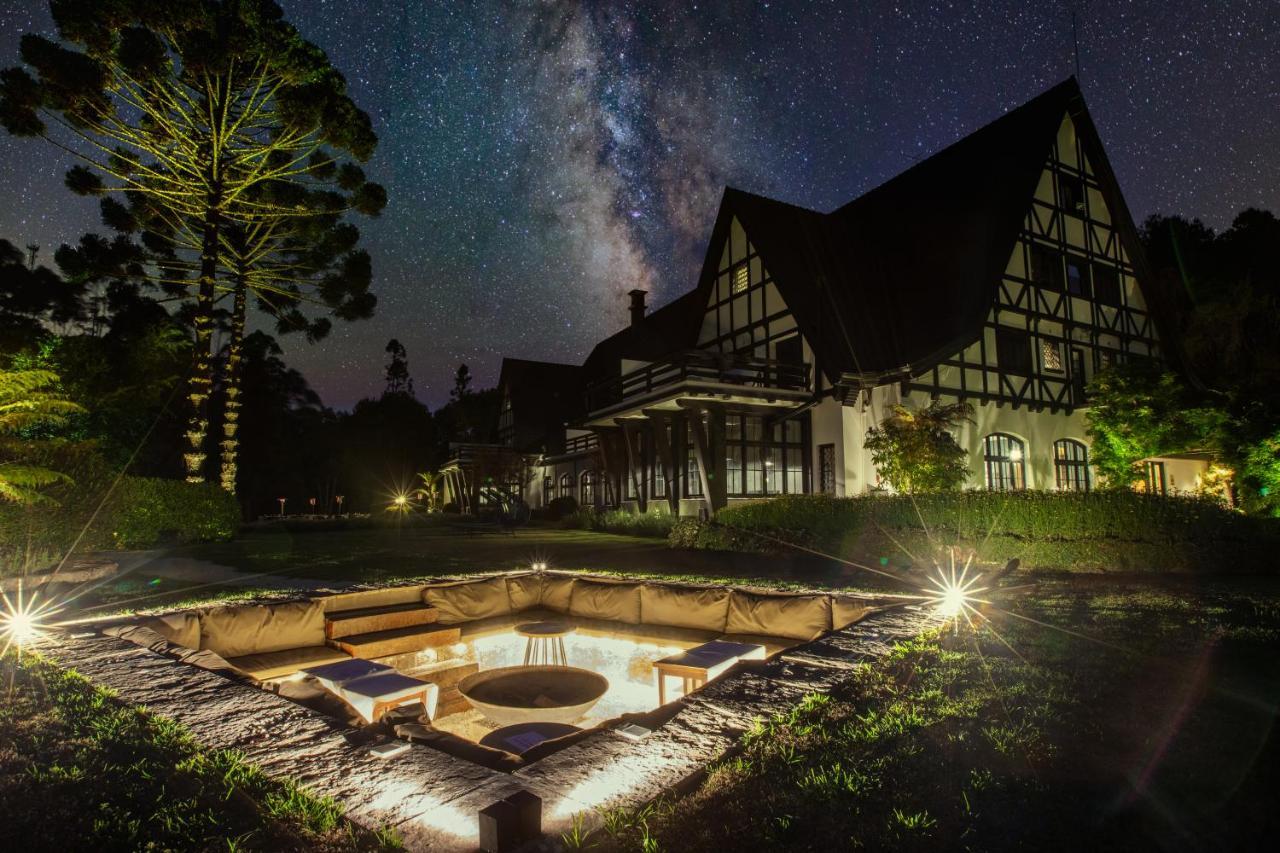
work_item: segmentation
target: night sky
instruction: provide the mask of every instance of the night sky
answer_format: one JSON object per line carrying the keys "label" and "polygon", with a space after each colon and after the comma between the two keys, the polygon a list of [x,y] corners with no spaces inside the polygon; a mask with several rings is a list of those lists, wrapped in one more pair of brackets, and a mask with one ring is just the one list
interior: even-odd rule
{"label": "night sky", "polygon": [[[1134,214],[1183,213],[1223,228],[1246,205],[1280,210],[1280,1],[1260,2],[837,2],[452,2],[428,0],[280,0],[288,18],[345,72],[357,103],[370,112],[382,142],[367,171],[389,189],[390,203],[379,221],[359,223],[374,259],[379,308],[375,319],[340,326],[319,346],[287,338],[287,360],[302,370],[330,406],[343,407],[380,390],[386,340],[394,336],[406,344],[418,396],[434,407],[445,399],[455,364],[467,361],[481,386],[495,382],[501,355],[575,362],[624,322],[626,290],[648,288],[651,305],[663,304],[692,286],[724,184],[822,210],[834,208],[1073,73],[1071,8],[1079,9],[1080,74],[1085,96]],[[98,226],[95,203],[72,196],[61,184],[67,163],[45,143],[0,135],[0,238],[52,248]],[[44,1],[0,0],[0,65],[14,64],[21,32],[53,32]]]}

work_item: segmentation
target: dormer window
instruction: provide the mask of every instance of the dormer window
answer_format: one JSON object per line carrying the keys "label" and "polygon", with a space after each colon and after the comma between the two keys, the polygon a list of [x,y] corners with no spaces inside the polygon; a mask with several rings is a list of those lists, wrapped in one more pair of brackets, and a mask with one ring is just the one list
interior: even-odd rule
{"label": "dormer window", "polygon": [[747,263],[743,263],[736,267],[733,273],[732,293],[737,294],[745,292],[749,286],[749,272]]}
{"label": "dormer window", "polygon": [[1083,180],[1079,177],[1060,173],[1058,177],[1059,203],[1062,209],[1069,213],[1081,216],[1085,215],[1085,192]]}

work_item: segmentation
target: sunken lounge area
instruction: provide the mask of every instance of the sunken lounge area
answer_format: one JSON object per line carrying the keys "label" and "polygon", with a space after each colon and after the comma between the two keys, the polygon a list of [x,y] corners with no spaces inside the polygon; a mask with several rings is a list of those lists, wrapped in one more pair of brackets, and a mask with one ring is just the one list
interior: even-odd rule
{"label": "sunken lounge area", "polygon": [[289,776],[342,803],[351,818],[372,828],[394,826],[410,849],[515,849],[545,833],[557,837],[578,814],[590,825],[602,807],[635,807],[696,777],[707,763],[723,755],[757,718],[790,709],[807,693],[826,691],[860,662],[921,629],[928,617],[922,609],[900,602],[818,592],[785,594],[738,587],[686,585],[543,571],[335,593],[302,600],[205,608],[103,623],[42,650],[132,702],[183,723],[206,747],[238,749],[269,773]]}

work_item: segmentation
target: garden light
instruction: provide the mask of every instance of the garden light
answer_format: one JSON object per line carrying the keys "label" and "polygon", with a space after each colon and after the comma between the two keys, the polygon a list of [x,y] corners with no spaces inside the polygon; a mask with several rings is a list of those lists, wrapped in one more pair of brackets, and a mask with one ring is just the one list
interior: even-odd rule
{"label": "garden light", "polygon": [[933,588],[925,588],[926,599],[934,605],[936,615],[958,627],[958,619],[963,616],[966,622],[972,625],[970,614],[980,616],[973,604],[983,602],[975,597],[977,593],[985,591],[987,587],[978,587],[977,583],[981,580],[981,575],[968,579],[968,563],[957,576],[953,552],[948,571],[939,566],[936,575],[927,579]]}
{"label": "garden light", "polygon": [[34,593],[29,600],[24,602],[20,585],[16,601],[9,598],[8,594],[1,594],[3,607],[0,611],[0,636],[5,642],[0,654],[6,653],[11,646],[16,646],[19,651],[40,639],[44,634],[47,626],[45,621],[54,611],[51,602],[37,606],[36,601],[37,597]]}

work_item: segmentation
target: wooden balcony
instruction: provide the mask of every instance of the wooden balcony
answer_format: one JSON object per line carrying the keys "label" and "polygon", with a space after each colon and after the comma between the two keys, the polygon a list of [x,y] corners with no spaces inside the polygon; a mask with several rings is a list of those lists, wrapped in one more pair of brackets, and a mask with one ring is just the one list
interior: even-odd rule
{"label": "wooden balcony", "polygon": [[689,351],[646,365],[615,378],[589,386],[586,392],[587,413],[593,418],[641,405],[649,405],[665,399],[708,394],[759,399],[784,399],[791,401],[804,398],[810,389],[811,364],[758,359],[704,351]]}

